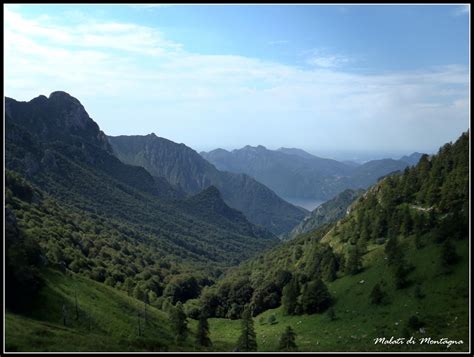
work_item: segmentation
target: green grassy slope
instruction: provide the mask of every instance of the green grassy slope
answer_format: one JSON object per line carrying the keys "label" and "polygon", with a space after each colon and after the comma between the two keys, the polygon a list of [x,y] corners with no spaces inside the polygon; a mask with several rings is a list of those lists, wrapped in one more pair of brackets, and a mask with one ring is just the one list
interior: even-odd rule
{"label": "green grassy slope", "polygon": [[[439,267],[440,246],[436,244],[427,245],[419,250],[414,247],[413,239],[404,239],[408,260],[417,268],[409,275],[413,283],[406,289],[396,290],[393,281],[393,274],[385,262],[383,246],[370,246],[370,251],[364,258],[365,269],[360,273],[353,276],[345,276],[327,284],[336,301],[334,307],[336,319],[331,321],[327,313],[311,315],[285,316],[281,308],[268,310],[254,318],[259,351],[277,351],[279,338],[286,326],[291,326],[297,334],[296,341],[300,351],[467,351],[469,347],[469,272],[469,253],[467,240],[456,242],[457,253],[462,257],[450,274],[443,274]],[[415,338],[430,337],[434,339],[447,338],[451,340],[463,340],[465,344],[452,346],[419,344],[411,345],[374,345],[374,337],[402,337],[408,320],[413,314],[426,324],[424,335],[418,331],[410,331],[409,335]],[[210,319],[211,337],[216,349],[232,351],[236,344],[240,330],[240,320]],[[383,279],[387,282],[384,290],[388,293],[388,299],[385,305],[376,306],[371,304],[369,296],[374,284]],[[421,284],[421,289],[426,297],[420,299],[415,297],[414,293],[417,281]],[[276,315],[277,323],[272,325],[267,322],[270,315]]]}
{"label": "green grassy slope", "polygon": [[[407,250],[407,259],[417,267],[409,276],[413,283],[406,289],[398,290],[394,287],[392,275],[384,260],[383,246],[370,246],[368,254],[364,258],[364,270],[356,275],[342,277],[327,285],[336,300],[334,307],[336,319],[331,321],[327,313],[311,315],[285,316],[280,308],[268,310],[254,318],[259,351],[277,351],[279,338],[286,326],[291,326],[297,334],[296,342],[300,351],[467,351],[469,338],[468,302],[469,280],[468,271],[469,257],[467,240],[456,242],[456,249],[461,259],[450,274],[443,274],[438,266],[440,246],[433,243],[419,249],[414,248],[413,241],[408,238],[403,241]],[[177,346],[166,313],[152,306],[147,307],[148,325],[141,316],[142,337],[138,336],[138,312],[143,313],[143,303],[118,290],[77,275],[67,275],[55,270],[43,270],[42,276],[46,283],[35,302],[28,318],[7,312],[6,319],[6,351],[192,351],[199,350],[193,340],[198,322],[190,320],[191,333],[184,344]],[[425,323],[425,334],[410,330],[410,336],[436,339],[463,340],[463,345],[452,345],[449,349],[444,345],[374,345],[374,337],[402,337],[408,319],[415,314]],[[212,318],[210,322],[210,337],[213,343],[212,351],[233,351],[240,333],[240,320],[232,320]],[[385,279],[388,298],[386,305],[376,306],[370,304],[369,295],[374,284]],[[421,299],[415,297],[414,291],[418,281],[425,296]],[[77,296],[80,318],[75,318],[75,292]],[[63,305],[67,306],[67,324],[63,325]],[[268,324],[268,317],[276,315],[276,324]]]}
{"label": "green grassy slope", "polygon": [[[169,324],[167,314],[151,306],[147,306],[147,324],[143,317],[144,304],[139,301],[116,289],[77,275],[67,275],[55,270],[48,269],[42,271],[41,276],[45,281],[45,285],[35,300],[28,317],[7,312],[5,324],[6,330],[6,351],[161,351],[194,350],[192,335],[179,348],[174,342],[174,334]],[[142,333],[138,337],[138,313],[141,314],[140,322]],[[77,294],[78,308],[78,317],[76,320],[75,303],[75,294]],[[66,306],[66,327],[63,323],[63,306]]]}

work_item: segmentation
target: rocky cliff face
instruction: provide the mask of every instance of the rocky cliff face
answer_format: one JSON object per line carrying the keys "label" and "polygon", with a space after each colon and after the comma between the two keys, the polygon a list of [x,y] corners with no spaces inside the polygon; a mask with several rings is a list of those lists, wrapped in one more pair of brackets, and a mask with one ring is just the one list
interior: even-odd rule
{"label": "rocky cliff face", "polygon": [[194,194],[210,186],[214,180],[212,179],[218,174],[216,169],[211,164],[204,160],[193,150],[183,144],[178,144],[164,138],[158,137],[154,133],[144,136],[127,136],[107,137],[110,143],[116,156],[126,163],[144,167],[154,176],[164,177],[171,183],[188,193]]}
{"label": "rocky cliff face", "polygon": [[58,91],[53,93],[48,97],[41,95],[27,102],[22,102],[9,98],[5,98],[6,116],[5,124],[6,132],[6,139],[9,144],[6,148],[6,165],[30,178],[42,173],[53,172],[60,174],[62,169],[58,163],[65,157],[80,163],[88,165],[107,174],[113,174],[116,180],[153,194],[163,198],[172,199],[182,197],[183,193],[174,188],[165,180],[161,178],[153,178],[144,168],[124,165],[112,154],[112,149],[105,135],[90,117],[81,102],[67,93]]}
{"label": "rocky cliff face", "polygon": [[82,104],[77,99],[62,91],[57,91],[50,94],[49,98],[43,95],[37,97],[28,102],[20,102],[10,98],[5,98],[6,115],[10,118],[13,124],[17,124],[28,130],[30,134],[39,138],[43,141],[66,140],[70,143],[75,136],[79,136],[83,140],[90,144],[95,145],[110,152],[111,149],[105,135],[94,121],[89,116]]}

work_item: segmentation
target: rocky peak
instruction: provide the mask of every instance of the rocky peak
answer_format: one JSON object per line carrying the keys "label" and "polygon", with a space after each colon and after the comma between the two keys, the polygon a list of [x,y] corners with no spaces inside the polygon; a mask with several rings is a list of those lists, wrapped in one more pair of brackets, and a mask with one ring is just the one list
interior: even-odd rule
{"label": "rocky peak", "polygon": [[71,128],[85,129],[91,119],[83,106],[78,99],[73,97],[67,93],[62,91],[56,91],[51,93],[49,97],[49,103],[52,107],[58,111],[59,117],[63,122],[66,127]]}
{"label": "rocky peak", "polygon": [[109,145],[104,134],[99,127],[89,116],[84,107],[78,99],[63,91],[56,91],[51,93],[48,97],[41,95],[27,102],[20,102],[10,98],[5,98],[5,108],[7,120],[21,126],[35,136],[39,136],[45,141],[63,139],[68,136],[75,135],[76,140],[80,137],[86,142],[99,146],[105,150],[110,151]]}

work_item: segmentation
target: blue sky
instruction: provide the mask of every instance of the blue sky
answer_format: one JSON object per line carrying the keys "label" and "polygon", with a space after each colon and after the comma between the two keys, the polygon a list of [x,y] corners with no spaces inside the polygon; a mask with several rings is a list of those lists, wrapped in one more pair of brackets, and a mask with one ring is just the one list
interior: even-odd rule
{"label": "blue sky", "polygon": [[299,147],[312,152],[332,156],[382,155],[434,150],[445,142],[453,140],[469,126],[469,7],[465,5],[441,6],[292,6],[286,5],[182,6],[111,6],[5,5],[5,95],[24,101],[57,90],[65,90],[82,102],[92,118],[110,135],[154,133],[200,150],[222,147],[229,149],[261,144],[270,148]]}

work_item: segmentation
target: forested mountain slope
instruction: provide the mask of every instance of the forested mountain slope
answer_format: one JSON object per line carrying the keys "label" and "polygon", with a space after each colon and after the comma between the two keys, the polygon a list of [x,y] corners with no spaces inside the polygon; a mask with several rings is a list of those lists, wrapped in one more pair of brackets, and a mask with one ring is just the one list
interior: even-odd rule
{"label": "forested mountain slope", "polygon": [[285,233],[292,229],[308,212],[300,207],[296,207],[280,198],[272,191],[259,182],[242,173],[232,173],[218,170],[210,163],[201,157],[197,152],[183,144],[178,144],[164,138],[159,137],[154,134],[143,136],[127,136],[107,137],[117,157],[125,163],[143,167],[155,176],[164,178],[172,184],[189,194],[194,194],[213,185],[220,191],[225,202],[230,206],[244,213],[248,220],[255,224],[261,225],[275,234]]}
{"label": "forested mountain slope", "polygon": [[143,168],[124,164],[114,156],[104,135],[76,99],[63,92],[55,92],[48,98],[41,96],[29,102],[19,102],[6,97],[6,206],[15,225],[41,248],[41,254],[50,263],[120,288],[127,284],[160,296],[173,277],[185,273],[193,273],[198,282],[201,276],[208,276],[198,284],[197,292],[211,278],[225,268],[278,243],[278,239],[270,233],[249,223],[241,213],[228,208],[217,193],[211,200],[203,200],[201,196],[186,198],[183,193],[162,178],[153,177]]}
{"label": "forested mountain slope", "polygon": [[[238,318],[246,305],[251,305],[255,316],[269,309],[275,309],[281,319],[296,322],[284,316],[308,314],[321,327],[325,318],[319,314],[332,309],[327,318],[340,320],[339,328],[344,324],[352,323],[351,328],[344,331],[358,336],[357,344],[372,346],[369,350],[388,350],[383,346],[373,347],[373,338],[381,334],[400,336],[412,334],[421,338],[427,329],[432,339],[446,337],[464,340],[463,350],[467,349],[468,331],[467,310],[469,306],[468,252],[469,220],[469,134],[465,133],[454,143],[445,144],[434,156],[424,155],[416,166],[408,168],[402,173],[387,176],[364,193],[352,206],[349,214],[337,222],[324,225],[314,231],[308,232],[234,268],[216,285],[204,289],[200,299],[202,305],[217,317]],[[417,346],[415,350],[444,350],[445,346]],[[329,335],[319,338],[336,347],[337,342]],[[395,325],[389,326],[386,316],[400,318]],[[358,315],[347,315],[346,311],[348,307],[359,310]],[[457,322],[446,325],[455,316]],[[350,298],[351,291],[358,296]],[[364,319],[364,315],[370,316],[370,320]],[[350,340],[349,335],[341,337]]]}
{"label": "forested mountain slope", "polygon": [[350,205],[365,191],[363,190],[354,190],[348,189],[339,194],[335,197],[319,206],[311,212],[312,213],[296,226],[289,234],[285,235],[284,239],[291,239],[299,235],[316,229],[322,225],[327,223],[334,222],[344,217],[348,213]]}

